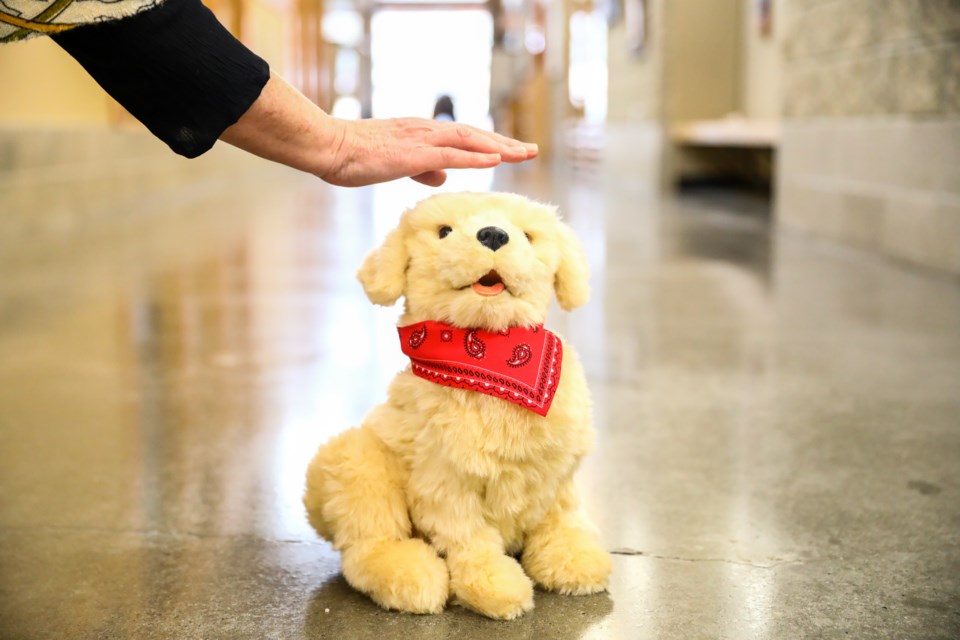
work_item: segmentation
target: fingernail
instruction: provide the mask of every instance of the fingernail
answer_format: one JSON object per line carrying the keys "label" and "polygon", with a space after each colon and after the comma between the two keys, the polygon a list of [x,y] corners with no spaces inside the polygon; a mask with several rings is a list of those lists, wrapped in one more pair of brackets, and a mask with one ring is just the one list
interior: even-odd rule
{"label": "fingernail", "polygon": [[528,152],[528,147],[524,146],[515,146],[510,149],[514,152],[517,153],[527,154]]}
{"label": "fingernail", "polygon": [[525,143],[525,148],[529,151],[533,152],[537,152],[538,150],[538,145],[534,143]]}

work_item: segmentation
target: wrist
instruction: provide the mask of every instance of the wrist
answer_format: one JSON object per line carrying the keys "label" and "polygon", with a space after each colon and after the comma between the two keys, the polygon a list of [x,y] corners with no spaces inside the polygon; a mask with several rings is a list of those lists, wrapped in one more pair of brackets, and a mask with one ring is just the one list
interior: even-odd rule
{"label": "wrist", "polygon": [[345,159],[349,130],[349,122],[323,113],[321,129],[321,138],[315,148],[317,155],[316,167],[311,173],[325,181],[329,182],[341,172]]}

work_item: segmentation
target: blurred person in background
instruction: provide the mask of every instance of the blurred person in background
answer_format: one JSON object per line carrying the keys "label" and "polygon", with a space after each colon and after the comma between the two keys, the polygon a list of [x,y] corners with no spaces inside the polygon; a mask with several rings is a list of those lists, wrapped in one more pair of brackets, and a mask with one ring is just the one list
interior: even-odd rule
{"label": "blurred person in background", "polygon": [[193,159],[221,140],[260,157],[304,171],[338,186],[361,186],[407,177],[432,187],[444,184],[447,168],[488,168],[504,162],[520,162],[537,156],[537,145],[522,143],[502,135],[453,123],[451,100],[448,121],[411,118],[351,121],[333,118],[270,70],[268,64],[238,41],[199,0],[55,0],[32,18],[24,18],[25,13],[36,12],[36,0],[4,0],[0,7],[0,44],[44,33],[76,59],[100,86],[176,153]]}
{"label": "blurred person in background", "polygon": [[456,121],[453,101],[449,95],[441,95],[437,100],[435,104],[433,116],[434,120],[442,121],[455,122]]}

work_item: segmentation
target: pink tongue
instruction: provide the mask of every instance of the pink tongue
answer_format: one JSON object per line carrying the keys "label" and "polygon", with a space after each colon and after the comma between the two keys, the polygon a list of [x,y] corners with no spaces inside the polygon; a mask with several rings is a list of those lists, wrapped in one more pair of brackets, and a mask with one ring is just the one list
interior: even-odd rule
{"label": "pink tongue", "polygon": [[503,291],[505,287],[503,283],[499,283],[489,286],[482,285],[479,283],[475,283],[471,286],[473,290],[480,295],[487,296],[493,296],[497,295]]}

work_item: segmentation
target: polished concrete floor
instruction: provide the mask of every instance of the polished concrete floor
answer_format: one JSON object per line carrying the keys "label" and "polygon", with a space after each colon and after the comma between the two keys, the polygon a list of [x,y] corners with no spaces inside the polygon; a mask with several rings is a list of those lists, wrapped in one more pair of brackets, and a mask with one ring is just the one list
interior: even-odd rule
{"label": "polished concrete floor", "polygon": [[[960,285],[813,239],[772,235],[763,202],[715,196],[674,201],[657,198],[642,182],[528,169],[498,172],[494,186],[557,202],[581,235],[593,266],[593,301],[570,315],[553,312],[552,323],[582,355],[595,394],[598,441],[581,474],[582,491],[616,563],[609,594],[571,598],[538,592],[534,612],[515,622],[492,622],[454,606],[439,616],[419,617],[382,611],[344,585],[336,555],[309,530],[300,502],[303,470],[318,443],[359,421],[402,363],[392,326],[397,311],[373,309],[352,277],[355,268],[408,202],[427,191],[411,184],[353,191],[331,189],[308,178],[267,170],[197,184],[167,185],[114,202],[109,189],[93,194],[78,222],[44,225],[45,210],[4,212],[0,232],[0,639],[219,638],[487,638],[510,639],[773,638],[960,638]],[[470,188],[485,188],[489,175],[461,177]]]}

